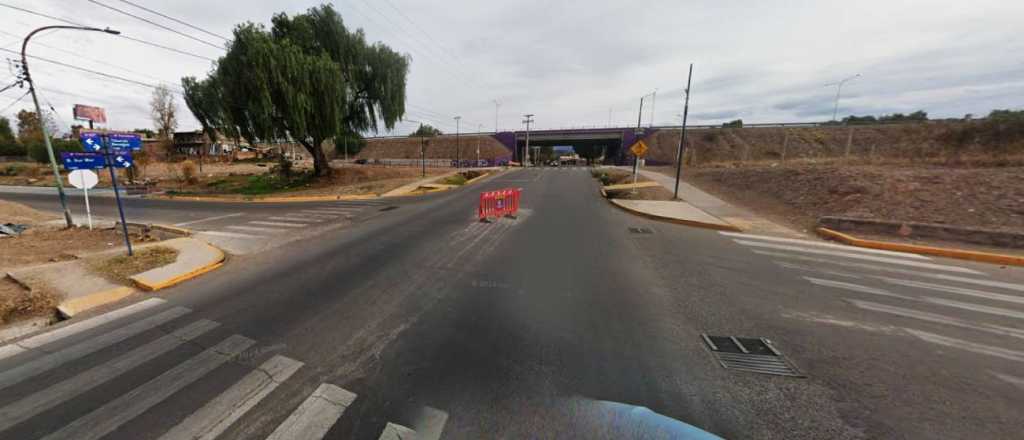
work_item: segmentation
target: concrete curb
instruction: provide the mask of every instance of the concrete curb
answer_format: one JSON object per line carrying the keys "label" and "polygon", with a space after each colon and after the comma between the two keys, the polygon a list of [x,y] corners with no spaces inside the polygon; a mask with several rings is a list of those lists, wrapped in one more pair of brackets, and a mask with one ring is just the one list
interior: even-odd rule
{"label": "concrete curb", "polygon": [[603,189],[605,191],[619,191],[624,190],[644,188],[651,187],[662,187],[658,182],[650,181],[645,182],[639,182],[635,184],[630,183],[604,186]]}
{"label": "concrete curb", "polygon": [[150,199],[177,200],[203,202],[253,203],[278,203],[301,202],[341,201],[350,200],[366,200],[379,198],[380,196],[376,194],[357,194],[353,195],[313,196],[277,197],[247,198],[241,198],[210,196],[184,196],[162,195],[152,195],[145,197]]}
{"label": "concrete curb", "polygon": [[[708,229],[721,230],[732,232],[742,232],[742,229],[728,224],[722,224],[708,223],[692,220],[685,220],[672,217],[667,217],[636,210],[620,204],[616,203],[614,199],[608,199],[605,196],[605,200],[612,205],[628,213],[655,220],[664,221],[683,225]],[[600,191],[604,194],[604,188]]]}
{"label": "concrete curb", "polygon": [[145,280],[137,275],[128,278],[141,289],[148,291],[155,291],[170,287],[180,283],[217,269],[223,266],[226,256],[222,250],[207,243],[203,242],[206,246],[215,251],[217,255],[212,261],[183,273],[176,274],[166,278],[156,281]]}
{"label": "concrete curb", "polygon": [[113,302],[118,301],[131,295],[137,291],[133,287],[126,286],[116,288],[104,291],[97,292],[62,302],[57,308],[58,312],[69,319],[79,313]]}
{"label": "concrete curb", "polygon": [[942,248],[927,246],[869,240],[859,239],[855,237],[825,228],[816,228],[817,233],[825,238],[835,240],[852,246],[912,253],[930,255],[950,258],[1006,265],[1024,266],[1024,257],[1020,256],[1006,255],[950,248]]}

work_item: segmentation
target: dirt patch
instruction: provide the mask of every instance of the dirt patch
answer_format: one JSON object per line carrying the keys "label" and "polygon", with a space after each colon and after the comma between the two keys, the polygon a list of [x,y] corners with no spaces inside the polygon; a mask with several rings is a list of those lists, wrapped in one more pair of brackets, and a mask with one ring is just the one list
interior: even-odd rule
{"label": "dirt patch", "polygon": [[165,246],[154,246],[135,251],[133,256],[121,255],[88,262],[89,269],[99,274],[110,281],[121,284],[131,284],[129,277],[156,268],[171,264],[175,262],[178,254],[178,250]]}
{"label": "dirt patch", "polygon": [[[639,200],[651,200],[664,201],[673,200],[673,194],[663,187],[659,185],[650,187],[638,188],[634,191],[629,189],[623,190],[607,191],[608,198],[616,199]],[[633,177],[632,173],[621,170],[613,169],[606,170],[596,170],[592,172],[593,176],[602,182],[603,186],[634,183]],[[636,178],[636,182],[649,182],[652,180],[641,175]]]}
{"label": "dirt patch", "polygon": [[438,180],[436,183],[448,185],[456,185],[460,186],[465,184],[469,181],[486,173],[479,171],[464,171]]}
{"label": "dirt patch", "polygon": [[[7,270],[17,267],[75,259],[74,253],[93,252],[109,249],[123,244],[123,237],[115,229],[99,229],[91,230],[84,228],[56,229],[49,229],[41,228],[30,228],[19,236],[10,238],[0,238],[0,268]],[[141,241],[143,237],[132,233],[131,239],[135,242]]]}
{"label": "dirt patch", "polygon": [[[401,167],[348,166],[333,169],[330,176],[322,178],[313,178],[307,171],[296,171],[288,178],[275,173],[264,173],[252,175],[243,175],[235,174],[211,177],[203,176],[190,183],[179,180],[171,180],[164,189],[171,195],[222,195],[244,197],[271,195],[304,196],[335,195],[380,194],[421,179],[421,172],[420,168]],[[440,169],[429,169],[427,175],[435,175],[445,171]]]}
{"label": "dirt patch", "polygon": [[0,282],[0,324],[5,324],[29,317],[52,315],[61,299],[51,291],[45,290],[30,291],[8,277],[1,277]]}
{"label": "dirt patch", "polygon": [[686,180],[727,201],[747,207],[761,214],[802,229],[811,229],[819,217],[829,215],[885,220],[944,224],[992,229],[1014,232],[1024,232],[1024,187],[1019,183],[1024,167],[954,167],[929,164],[911,165],[843,165],[836,163],[763,163],[738,167],[702,168],[688,170],[684,175]]}
{"label": "dirt patch", "polygon": [[32,225],[51,220],[60,218],[59,217],[32,209],[25,205],[18,203],[0,200],[0,224],[6,223],[23,224]]}

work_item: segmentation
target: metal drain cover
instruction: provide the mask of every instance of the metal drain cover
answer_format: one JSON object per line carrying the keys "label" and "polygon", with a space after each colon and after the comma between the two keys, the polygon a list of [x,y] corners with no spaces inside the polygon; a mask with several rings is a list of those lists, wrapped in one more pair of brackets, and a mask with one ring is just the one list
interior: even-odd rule
{"label": "metal drain cover", "polygon": [[736,370],[765,374],[798,377],[806,377],[765,338],[741,338],[730,336],[710,336],[706,334],[700,334],[705,343],[723,367]]}
{"label": "metal drain cover", "polygon": [[653,234],[653,230],[649,228],[641,227],[629,227],[628,229],[631,233],[638,234]]}
{"label": "metal drain cover", "polygon": [[379,209],[379,211],[389,211],[393,210],[398,209],[398,206],[389,206]]}

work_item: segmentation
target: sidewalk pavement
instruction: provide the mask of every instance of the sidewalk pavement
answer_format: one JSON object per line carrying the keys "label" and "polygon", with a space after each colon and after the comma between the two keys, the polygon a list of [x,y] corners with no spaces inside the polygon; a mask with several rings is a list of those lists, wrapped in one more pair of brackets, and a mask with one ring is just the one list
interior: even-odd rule
{"label": "sidewalk pavement", "polygon": [[[797,238],[806,238],[802,234],[758,216],[750,211],[730,204],[701,190],[693,185],[680,181],[679,186],[679,196],[684,202],[745,232],[761,234]],[[674,191],[675,178],[653,171],[639,169],[641,175],[659,183],[669,191]]]}
{"label": "sidewalk pavement", "polygon": [[[57,309],[63,316],[70,317],[87,310],[119,300],[136,293],[136,287],[114,283],[90,271],[87,266],[86,259],[111,257],[125,252],[124,247],[91,254],[77,255],[79,259],[12,270],[7,274],[15,281],[32,290],[52,289],[63,298]],[[134,246],[136,251],[155,246],[166,246],[176,249],[179,253],[174,263],[129,277],[139,288],[152,291],[168,287],[217,268],[223,263],[225,256],[220,250],[200,240],[186,237]]]}
{"label": "sidewalk pavement", "polygon": [[740,229],[685,202],[681,201],[628,200],[624,199],[608,199],[615,205],[626,210],[645,216],[686,225],[726,231],[742,232]]}

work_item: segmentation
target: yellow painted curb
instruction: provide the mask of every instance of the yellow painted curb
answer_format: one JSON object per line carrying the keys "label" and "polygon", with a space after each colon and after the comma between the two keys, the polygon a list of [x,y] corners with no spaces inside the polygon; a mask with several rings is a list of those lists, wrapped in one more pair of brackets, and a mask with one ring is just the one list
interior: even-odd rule
{"label": "yellow painted curb", "polygon": [[154,291],[166,288],[196,277],[219,268],[222,266],[225,259],[224,253],[219,248],[206,244],[216,250],[219,256],[211,263],[191,271],[164,280],[156,283],[149,283],[139,279],[135,275],[129,278],[131,281],[141,288],[148,291]]}
{"label": "yellow painted curb", "polygon": [[1024,266],[1024,257],[1020,256],[1006,255],[950,248],[940,248],[936,247],[861,239],[826,228],[817,228],[817,233],[825,238],[836,240],[852,246],[912,253],[991,263],[1006,265]]}
{"label": "yellow painted curb", "polygon": [[663,221],[694,227],[731,232],[744,232],[739,227],[727,224],[718,224],[701,222],[697,221],[680,219],[671,217],[666,217],[648,213],[630,208],[624,205],[615,203],[613,199],[605,198],[609,203],[627,212],[656,220]]}
{"label": "yellow painted curb", "polygon": [[639,182],[635,184],[621,184],[605,186],[602,188],[606,191],[611,191],[624,190],[636,188],[654,187],[661,186],[660,183],[652,181],[645,182]]}
{"label": "yellow painted curb", "polygon": [[65,316],[70,317],[82,312],[102,305],[120,300],[134,293],[135,289],[131,287],[124,286],[79,297],[61,303],[56,309]]}

